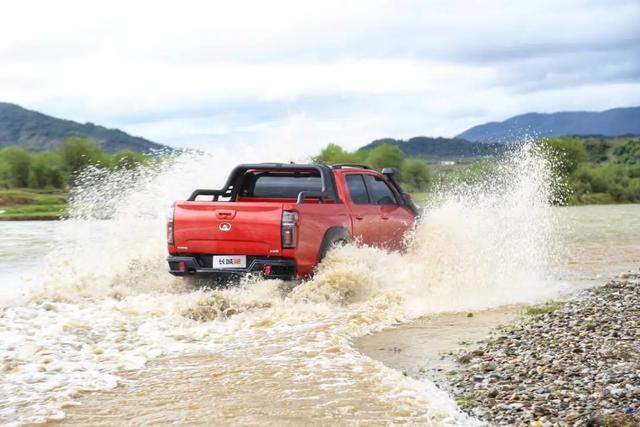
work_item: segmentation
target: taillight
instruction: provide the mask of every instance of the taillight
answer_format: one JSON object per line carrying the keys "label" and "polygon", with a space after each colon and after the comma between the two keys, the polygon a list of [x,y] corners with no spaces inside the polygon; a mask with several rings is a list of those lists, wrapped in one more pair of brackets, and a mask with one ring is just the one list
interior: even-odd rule
{"label": "taillight", "polygon": [[281,230],[282,248],[296,248],[297,232],[298,213],[293,211],[282,211],[282,223]]}
{"label": "taillight", "polygon": [[167,220],[167,241],[169,245],[173,245],[174,243],[174,212],[175,206],[172,206],[169,212]]}

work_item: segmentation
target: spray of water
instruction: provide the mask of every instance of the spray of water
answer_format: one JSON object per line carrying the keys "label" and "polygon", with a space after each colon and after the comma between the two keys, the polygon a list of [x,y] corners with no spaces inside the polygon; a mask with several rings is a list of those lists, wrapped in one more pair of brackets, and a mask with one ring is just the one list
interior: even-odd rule
{"label": "spray of water", "polygon": [[[353,338],[397,323],[433,313],[487,308],[509,303],[534,301],[556,291],[547,281],[545,267],[552,256],[554,222],[549,208],[552,186],[548,164],[529,143],[508,157],[487,178],[449,190],[428,204],[423,217],[409,237],[406,254],[350,245],[331,252],[313,278],[292,289],[278,281],[251,281],[238,288],[210,291],[189,289],[166,273],[164,223],[167,209],[174,200],[183,198],[195,187],[219,187],[236,161],[226,153],[209,154],[185,153],[160,159],[136,171],[87,171],[73,195],[71,217],[60,226],[57,249],[49,255],[41,286],[33,291],[30,304],[6,308],[0,317],[0,349],[5,365],[0,378],[0,420],[38,421],[65,416],[62,407],[75,399],[83,391],[115,387],[122,369],[137,369],[158,355],[178,355],[201,350],[232,357],[256,386],[264,385],[275,369],[282,380],[268,385],[293,398],[310,391],[299,383],[301,378],[329,394],[323,407],[326,415],[358,418],[357,409],[347,409],[356,395],[364,402],[376,402],[375,419],[391,421],[431,421],[441,423],[471,423],[448,397],[428,382],[414,381],[357,353],[349,343]],[[259,153],[238,153],[244,161],[282,160]],[[235,396],[237,408],[259,404],[256,397]]]}

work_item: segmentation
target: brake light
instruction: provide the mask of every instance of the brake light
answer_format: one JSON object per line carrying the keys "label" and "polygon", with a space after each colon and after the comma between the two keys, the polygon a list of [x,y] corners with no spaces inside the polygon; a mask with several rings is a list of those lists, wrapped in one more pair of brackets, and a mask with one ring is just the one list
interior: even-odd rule
{"label": "brake light", "polygon": [[169,245],[173,245],[174,243],[174,214],[175,206],[176,205],[172,206],[169,212],[167,220],[167,241]]}
{"label": "brake light", "polygon": [[282,248],[296,248],[297,232],[298,213],[293,211],[283,211],[282,214],[281,237],[282,241]]}

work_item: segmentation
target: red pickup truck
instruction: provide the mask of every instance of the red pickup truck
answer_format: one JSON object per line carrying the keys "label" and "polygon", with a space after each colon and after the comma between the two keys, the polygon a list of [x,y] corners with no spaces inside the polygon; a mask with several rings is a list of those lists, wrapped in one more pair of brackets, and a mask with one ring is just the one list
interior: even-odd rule
{"label": "red pickup truck", "polygon": [[402,249],[404,232],[410,229],[419,213],[408,194],[404,193],[394,179],[395,169],[385,168],[382,174],[362,165],[341,164],[333,165],[264,163],[239,165],[233,170],[224,187],[219,190],[195,190],[187,200],[174,203],[170,214],[167,227],[169,273],[178,276],[191,276],[227,280],[250,273],[287,280],[308,277],[331,247],[354,240],[364,244],[391,249]]}

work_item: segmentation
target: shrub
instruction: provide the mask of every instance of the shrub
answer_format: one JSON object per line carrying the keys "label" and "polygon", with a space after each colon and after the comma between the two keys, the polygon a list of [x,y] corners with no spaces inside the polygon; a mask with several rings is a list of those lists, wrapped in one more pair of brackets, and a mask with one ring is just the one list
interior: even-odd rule
{"label": "shrub", "polygon": [[146,163],[148,158],[143,154],[139,153],[129,150],[124,150],[117,152],[111,156],[111,162],[115,168],[129,169],[133,169],[137,167],[142,164]]}
{"label": "shrub", "polygon": [[33,155],[33,159],[29,176],[29,187],[36,188],[43,188],[49,186],[57,188],[63,188],[66,180],[62,170],[63,168],[63,161],[61,156],[55,152],[42,152]]}
{"label": "shrub", "polygon": [[62,144],[58,150],[63,160],[65,169],[72,174],[78,172],[90,165],[100,164],[104,164],[106,159],[104,154],[94,142],[88,138],[82,137],[71,137]]}
{"label": "shrub", "polygon": [[622,163],[631,164],[635,164],[640,163],[640,139],[636,139],[627,142],[624,144],[615,148],[612,153],[616,156],[616,161]]}
{"label": "shrub", "polygon": [[0,150],[0,157],[3,163],[3,174],[5,174],[7,181],[11,187],[26,187],[28,184],[31,164],[31,154],[23,148],[15,146],[10,146]]}
{"label": "shrub", "polygon": [[427,164],[421,159],[413,158],[405,161],[402,165],[400,172],[400,179],[406,186],[408,191],[425,191],[429,186],[431,182],[431,172]]}
{"label": "shrub", "polygon": [[575,171],[580,164],[587,161],[587,152],[583,144],[578,138],[570,137],[561,137],[559,138],[546,138],[541,141],[541,146],[544,153],[551,158],[552,162],[557,173],[563,175],[567,175]]}

